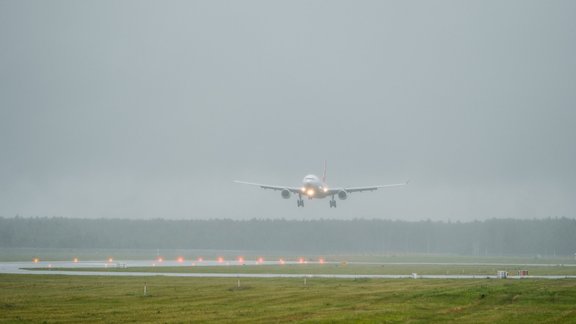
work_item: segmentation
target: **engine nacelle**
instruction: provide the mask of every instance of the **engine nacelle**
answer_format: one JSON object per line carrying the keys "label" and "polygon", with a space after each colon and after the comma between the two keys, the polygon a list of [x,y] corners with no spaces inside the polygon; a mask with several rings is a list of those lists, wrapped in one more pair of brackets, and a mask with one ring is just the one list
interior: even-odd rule
{"label": "engine nacelle", "polygon": [[281,192],[281,194],[282,198],[287,199],[289,199],[291,196],[291,192],[287,189],[283,189]]}
{"label": "engine nacelle", "polygon": [[338,198],[341,200],[346,200],[348,196],[347,192],[343,190],[342,190],[338,192]]}

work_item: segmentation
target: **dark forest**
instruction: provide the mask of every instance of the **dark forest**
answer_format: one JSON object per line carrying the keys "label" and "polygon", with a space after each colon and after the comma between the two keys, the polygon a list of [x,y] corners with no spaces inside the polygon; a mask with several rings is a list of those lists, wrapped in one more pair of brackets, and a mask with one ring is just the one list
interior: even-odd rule
{"label": "dark forest", "polygon": [[555,218],[532,220],[506,219],[491,219],[483,221],[465,222],[424,221],[412,222],[405,221],[356,219],[352,220],[272,220],[263,219],[241,220],[220,219],[206,220],[175,220],[79,219],[38,217],[34,218],[15,217],[11,218],[0,218],[0,247],[90,248],[137,248],[212,249],[278,251],[369,253],[451,253],[465,255],[557,255],[572,256],[576,251],[576,219]]}

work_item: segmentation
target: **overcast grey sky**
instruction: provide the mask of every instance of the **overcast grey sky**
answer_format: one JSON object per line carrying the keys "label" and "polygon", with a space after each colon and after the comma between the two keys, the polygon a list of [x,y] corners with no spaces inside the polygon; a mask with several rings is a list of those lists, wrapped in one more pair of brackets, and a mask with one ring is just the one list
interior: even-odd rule
{"label": "overcast grey sky", "polygon": [[[0,216],[124,217],[129,218],[284,218],[288,219],[355,218],[466,220],[506,217],[521,218],[576,217],[576,1],[76,1],[0,1]],[[328,183],[334,186],[357,186],[412,181],[409,186],[353,195],[335,210],[328,207],[328,200],[307,201],[305,209],[296,209],[296,200],[282,200],[279,193],[231,183],[235,180],[297,186],[306,173],[321,173],[325,158],[329,166]]]}

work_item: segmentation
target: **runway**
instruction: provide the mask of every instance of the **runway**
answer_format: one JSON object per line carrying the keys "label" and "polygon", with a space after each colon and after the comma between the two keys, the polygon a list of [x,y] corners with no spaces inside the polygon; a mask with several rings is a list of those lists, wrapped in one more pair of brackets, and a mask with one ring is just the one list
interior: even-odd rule
{"label": "runway", "polygon": [[[119,276],[123,277],[130,276],[146,277],[155,276],[203,278],[322,278],[345,279],[497,279],[497,275],[431,275],[409,274],[395,275],[383,274],[293,274],[259,273],[255,274],[247,273],[180,273],[162,272],[161,267],[192,266],[188,263],[173,261],[158,262],[135,260],[110,262],[95,261],[73,262],[69,261],[17,262],[0,262],[0,274],[54,275],[87,276]],[[84,271],[56,270],[60,268],[130,268],[133,267],[156,267],[158,272],[102,271]],[[240,267],[244,265],[278,265],[278,262],[267,261],[263,262],[245,262],[241,263],[235,262],[204,261],[194,266],[223,266]],[[356,264],[368,264],[419,265],[472,265],[517,266],[519,264],[506,264],[458,263],[454,264],[448,263],[367,263],[359,262]],[[576,279],[576,275],[540,275],[538,276],[508,276],[508,279]],[[528,266],[559,266],[554,264],[532,264]],[[300,263],[287,261],[283,264],[298,264]],[[576,266],[572,263],[561,266]],[[335,262],[325,262],[329,264],[338,264]],[[29,270],[38,268],[47,270]]]}

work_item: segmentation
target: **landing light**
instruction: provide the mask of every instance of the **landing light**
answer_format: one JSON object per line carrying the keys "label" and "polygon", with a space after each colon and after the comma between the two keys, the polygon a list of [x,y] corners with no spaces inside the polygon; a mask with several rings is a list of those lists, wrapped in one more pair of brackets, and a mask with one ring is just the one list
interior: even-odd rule
{"label": "landing light", "polygon": [[302,187],[301,190],[303,193],[306,192],[306,188],[304,187]]}
{"label": "landing light", "polygon": [[323,189],[324,192],[327,192],[328,190],[327,186],[326,188],[325,186]]}
{"label": "landing light", "polygon": [[310,189],[307,191],[307,195],[309,196],[313,196],[315,193],[316,192],[312,189]]}

